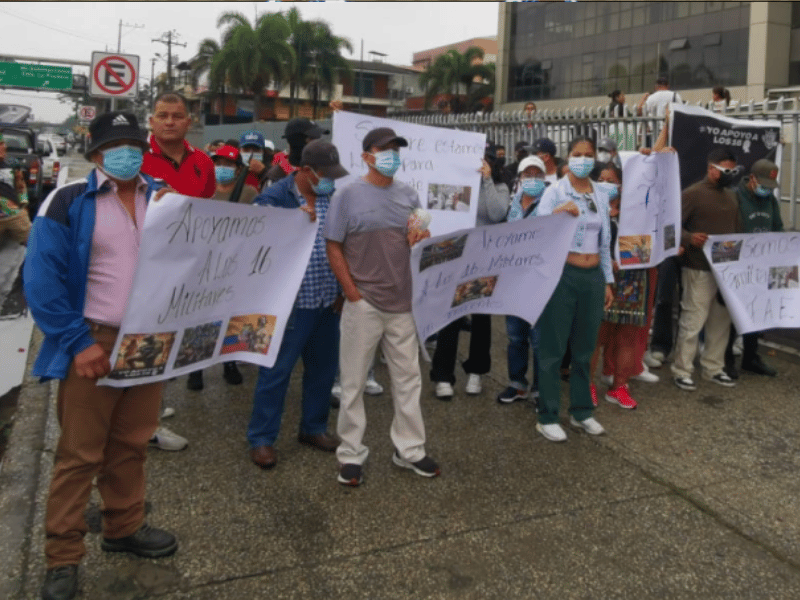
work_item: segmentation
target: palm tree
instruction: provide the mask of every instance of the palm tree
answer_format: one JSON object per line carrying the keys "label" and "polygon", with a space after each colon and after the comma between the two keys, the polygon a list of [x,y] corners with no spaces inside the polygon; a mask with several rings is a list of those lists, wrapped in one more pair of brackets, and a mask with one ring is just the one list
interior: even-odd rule
{"label": "palm tree", "polygon": [[199,78],[205,71],[209,71],[209,91],[212,93],[211,98],[213,101],[213,93],[219,90],[220,106],[220,119],[219,123],[223,124],[224,104],[224,77],[221,77],[219,81],[213,81],[210,73],[212,62],[221,49],[216,40],[209,38],[205,38],[200,42],[197,53],[194,58],[190,61],[192,79],[195,88]]}
{"label": "palm tree", "polygon": [[463,88],[468,98],[474,84],[493,77],[493,71],[489,66],[477,61],[483,59],[484,55],[483,49],[473,46],[461,53],[454,48],[436,58],[420,76],[420,85],[426,88],[425,99],[426,108],[431,99],[438,94],[452,94],[451,104],[456,108],[460,103],[457,98]]}
{"label": "palm tree", "polygon": [[328,24],[322,21],[313,22],[314,30],[310,52],[312,60],[310,66],[313,81],[308,84],[312,89],[313,105],[313,118],[317,119],[317,107],[321,90],[327,93],[328,101],[332,98],[334,87],[342,80],[352,81],[353,71],[348,60],[342,56],[342,50],[354,51],[351,42],[346,38],[334,35]]}
{"label": "palm tree", "polygon": [[214,57],[211,64],[211,82],[227,81],[233,87],[248,90],[253,93],[254,101],[253,121],[257,120],[260,109],[263,89],[271,82],[281,82],[286,79],[295,60],[294,52],[287,42],[290,32],[288,24],[281,13],[266,13],[259,16],[254,28],[245,16],[238,12],[226,12],[219,16],[217,27],[229,26],[222,35],[223,43],[221,49]]}

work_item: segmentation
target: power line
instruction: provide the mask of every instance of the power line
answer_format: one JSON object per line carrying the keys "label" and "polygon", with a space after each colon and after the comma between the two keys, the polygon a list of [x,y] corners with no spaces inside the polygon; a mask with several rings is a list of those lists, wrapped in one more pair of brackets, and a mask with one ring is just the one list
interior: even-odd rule
{"label": "power line", "polygon": [[0,12],[11,16],[34,24],[55,31],[97,43],[105,43],[105,42],[92,38],[76,34],[72,32],[47,25],[43,23],[9,12],[9,11],[0,9]]}

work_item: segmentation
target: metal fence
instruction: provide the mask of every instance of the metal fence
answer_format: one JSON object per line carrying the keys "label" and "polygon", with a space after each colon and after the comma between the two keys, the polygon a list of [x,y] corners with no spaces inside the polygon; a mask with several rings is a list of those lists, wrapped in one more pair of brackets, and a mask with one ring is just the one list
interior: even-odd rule
{"label": "metal fence", "polygon": [[[531,115],[518,111],[465,114],[392,115],[393,119],[426,125],[486,133],[488,139],[505,146],[509,156],[513,154],[514,145],[521,141],[531,144],[540,137],[548,137],[554,142],[560,155],[565,155],[568,143],[574,136],[585,135],[595,138],[610,137],[617,141],[619,150],[634,150],[651,144],[663,126],[663,119],[633,116],[628,109],[625,116],[610,116],[608,106],[565,109],[541,110]],[[787,229],[797,230],[798,157],[798,147],[800,131],[800,107],[797,98],[780,98],[772,100],[735,105],[715,112],[731,117],[750,120],[777,120],[782,124],[783,152],[781,164],[781,204]],[[713,104],[697,103],[702,107],[714,110]]]}

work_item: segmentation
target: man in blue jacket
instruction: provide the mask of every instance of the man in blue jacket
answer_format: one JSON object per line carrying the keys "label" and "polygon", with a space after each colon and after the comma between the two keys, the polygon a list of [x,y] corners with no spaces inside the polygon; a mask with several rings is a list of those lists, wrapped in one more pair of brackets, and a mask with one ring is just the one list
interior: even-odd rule
{"label": "man in blue jacket", "polygon": [[301,420],[298,438],[300,442],[321,450],[332,452],[338,445],[338,440],[326,432],[330,406],[330,393],[338,367],[339,329],[339,314],[343,302],[338,283],[328,263],[325,240],[320,234],[325,223],[335,180],[349,174],[340,164],[336,147],[329,142],[317,139],[303,147],[299,170],[273,184],[254,200],[254,204],[267,205],[306,211],[310,219],[320,223],[312,252],[274,366],[260,368],[254,394],[252,415],[247,431],[251,460],[262,469],[273,468],[276,463],[274,444],[278,434],[290,377],[298,358],[302,357],[304,365]]}
{"label": "man in blue jacket", "polygon": [[83,538],[88,529],[84,516],[94,478],[103,503],[103,551],[128,552],[151,559],[170,555],[178,548],[174,535],[145,524],[145,461],[148,443],[158,424],[161,395],[161,383],[116,388],[98,385],[96,380],[111,371],[110,356],[132,287],[145,211],[157,184],[139,171],[148,142],[133,113],[113,112],[100,115],[89,124],[92,142],[85,157],[97,165],[85,179],[56,189],[46,200],[33,224],[24,270],[25,295],[33,317],[45,336],[32,372],[43,380],[58,379],[57,415],[61,429],[47,503],[45,527],[47,570],[41,596],[46,600],[73,599],[78,587],[78,566],[85,551]]}

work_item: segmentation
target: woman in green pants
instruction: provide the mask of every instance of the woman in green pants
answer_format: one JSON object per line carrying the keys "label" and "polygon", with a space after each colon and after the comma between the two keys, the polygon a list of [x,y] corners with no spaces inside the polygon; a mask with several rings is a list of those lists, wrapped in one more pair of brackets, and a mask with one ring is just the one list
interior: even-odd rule
{"label": "woman in green pants", "polygon": [[614,282],[610,250],[609,193],[596,185],[588,177],[594,166],[595,146],[590,138],[577,137],[569,145],[569,170],[567,175],[549,187],[542,197],[538,211],[539,216],[566,211],[579,220],[561,278],[538,323],[540,337],[539,358],[539,391],[537,431],[550,441],[559,442],[566,441],[567,437],[559,422],[560,394],[560,365],[567,347],[571,349],[570,398],[570,423],[593,435],[604,434],[604,429],[592,416],[594,409],[590,393],[590,363],[603,313],[613,299],[610,285]]}

